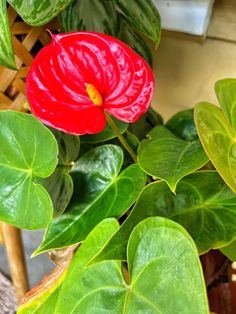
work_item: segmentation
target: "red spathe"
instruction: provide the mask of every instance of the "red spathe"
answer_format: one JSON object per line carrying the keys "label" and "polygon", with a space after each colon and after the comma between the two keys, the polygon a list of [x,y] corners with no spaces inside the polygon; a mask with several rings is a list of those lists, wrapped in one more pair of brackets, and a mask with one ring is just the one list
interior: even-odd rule
{"label": "red spathe", "polygon": [[[98,133],[104,129],[106,125],[104,110],[119,120],[126,122],[135,122],[142,114],[146,112],[150,104],[154,88],[154,77],[148,63],[122,42],[110,36],[92,32],[77,32],[57,35],[53,35],[52,42],[38,53],[29,71],[26,84],[27,96],[33,114],[44,123],[67,133],[80,135]],[[102,105],[95,105],[86,91],[87,84],[93,84],[101,95],[103,100]]]}

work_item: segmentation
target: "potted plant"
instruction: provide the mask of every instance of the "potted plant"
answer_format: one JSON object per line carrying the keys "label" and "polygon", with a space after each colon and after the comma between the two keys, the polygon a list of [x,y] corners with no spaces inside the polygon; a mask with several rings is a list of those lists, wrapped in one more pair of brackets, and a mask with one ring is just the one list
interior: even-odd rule
{"label": "potted plant", "polygon": [[[0,150],[0,219],[18,227],[30,229],[46,228],[44,239],[32,256],[47,251],[58,266],[41,284],[28,293],[19,308],[17,313],[209,313],[207,292],[218,277],[209,282],[209,265],[214,268],[214,259],[210,261],[211,250],[219,249],[228,257],[223,260],[234,259],[234,252],[236,233],[236,207],[234,167],[235,163],[235,134],[234,109],[236,97],[236,80],[228,79],[217,82],[216,92],[222,109],[207,103],[198,104],[194,110],[179,112],[164,124],[162,118],[149,108],[154,86],[152,71],[147,62],[118,39],[96,32],[85,31],[53,35],[51,44],[41,50],[32,65],[27,78],[27,94],[32,114],[7,111],[0,111],[0,140],[2,144]],[[133,25],[134,21],[123,1],[116,1],[120,14],[125,13],[128,21]],[[131,9],[140,16],[141,3],[137,0]],[[77,2],[61,14],[73,16]],[[221,273],[227,274],[229,262]],[[80,21],[76,15],[72,21]],[[210,274],[218,274],[215,268]]]}

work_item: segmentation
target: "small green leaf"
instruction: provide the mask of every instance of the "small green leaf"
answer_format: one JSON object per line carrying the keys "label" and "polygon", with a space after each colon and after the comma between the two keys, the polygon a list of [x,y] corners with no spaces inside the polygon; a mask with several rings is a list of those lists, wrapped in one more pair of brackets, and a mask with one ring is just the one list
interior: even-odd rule
{"label": "small green leaf", "polygon": [[43,25],[47,23],[51,20],[58,15],[58,13],[68,6],[73,0],[55,0],[51,1],[45,0],[33,0],[29,1],[15,0],[8,0],[8,2],[17,12],[27,24],[34,26],[38,26]]}
{"label": "small green leaf", "polygon": [[194,121],[193,112],[192,108],[187,110],[181,111],[179,112],[170,119],[168,121],[165,126],[173,133],[178,137],[186,141],[190,141],[190,142],[198,139],[198,136],[196,127]]}
{"label": "small green leaf", "polygon": [[11,32],[8,17],[6,2],[7,1],[4,0],[0,1],[0,65],[13,69],[16,69],[14,54],[12,42],[11,37]]}
{"label": "small green leaf", "polygon": [[142,141],[139,147],[138,154],[138,162],[141,168],[150,175],[154,176],[165,181],[169,186],[172,192],[175,192],[177,184],[182,178],[200,168],[207,163],[208,159],[199,141],[187,142],[177,138],[168,130],[164,132],[164,127],[155,127],[155,138],[150,131],[149,136],[154,139]]}
{"label": "small green leaf", "polygon": [[155,182],[146,186],[129,216],[115,235],[110,240],[104,249],[96,259],[98,261],[105,259],[125,259],[125,249],[127,244],[127,240],[134,227],[142,220],[151,216],[163,216],[176,221],[185,227],[194,240],[198,248],[200,255],[210,249],[220,248],[231,242],[236,236],[236,196],[232,192],[224,183],[216,171],[201,171],[190,175],[179,182],[176,192],[176,195],[172,193],[164,182]]}
{"label": "small green leaf", "polygon": [[117,35],[118,27],[117,14],[114,5],[112,1],[97,0],[77,0],[69,6],[59,15],[59,19],[65,31],[68,32],[81,30],[94,31],[104,33],[109,35],[116,36]]}
{"label": "small green leaf", "polygon": [[134,203],[145,184],[146,180],[146,176],[140,168],[135,164],[127,168],[119,175],[120,170],[123,162],[123,153],[120,147],[113,145],[104,145],[96,148],[83,155],[76,163],[71,173],[74,183],[74,194],[67,210],[62,216],[55,218],[49,226],[42,243],[35,253],[35,255],[51,249],[63,247],[83,241],[91,230],[102,220],[108,217],[120,217]]}
{"label": "small green leaf", "polygon": [[234,240],[227,245],[227,246],[220,248],[220,250],[227,258],[233,262],[236,261],[236,239]]}
{"label": "small green leaf", "polygon": [[[236,193],[236,177],[235,173],[236,165],[236,140],[235,142],[236,135],[228,121],[225,116],[223,112],[217,107],[208,103],[200,103],[195,107],[194,111],[195,121],[199,135],[200,139],[205,150],[208,155],[210,160],[213,164],[228,186]],[[227,95],[229,91],[225,91]]]}
{"label": "small green leaf", "polygon": [[[92,144],[99,143],[110,140],[116,137],[116,135],[109,125],[107,123],[105,130],[97,134],[92,134],[80,136],[81,143],[90,143]],[[122,135],[127,129],[128,127],[128,124],[111,117],[114,121],[116,125],[119,129]]]}
{"label": "small green leaf", "polygon": [[9,111],[0,111],[0,141],[1,145],[0,152],[0,219],[21,228],[30,229],[36,229],[46,227],[51,220],[53,211],[51,199],[46,191],[41,185],[37,184],[37,177],[44,178],[50,176],[56,167],[58,150],[56,141],[50,131],[39,122],[36,118],[31,115]]}
{"label": "small green leaf", "polygon": [[37,294],[34,292],[33,296],[26,300],[20,306],[17,312],[19,314],[28,314],[37,313],[48,314],[55,313],[54,309],[58,300],[62,284],[65,280],[70,281],[70,276],[73,276],[73,273],[86,266],[101,249],[104,245],[115,232],[119,229],[119,225],[116,219],[112,218],[101,221],[95,228],[94,228],[80,247],[73,259],[68,272],[66,267],[65,269],[60,267],[50,275],[44,285],[43,289],[36,287],[34,290],[38,289]]}
{"label": "small green leaf", "polygon": [[118,9],[123,15],[128,22],[135,28],[149,38],[154,42],[156,46],[159,44],[160,38],[161,29],[160,16],[155,6],[151,0],[145,0],[147,1],[139,0],[116,0],[115,3]]}
{"label": "small green leaf", "polygon": [[152,56],[150,50],[148,46],[141,36],[136,33],[125,19],[120,14],[120,20],[119,18],[120,26],[119,32],[117,38],[119,39],[128,45],[137,53],[147,61],[152,68],[153,65],[152,60]]}

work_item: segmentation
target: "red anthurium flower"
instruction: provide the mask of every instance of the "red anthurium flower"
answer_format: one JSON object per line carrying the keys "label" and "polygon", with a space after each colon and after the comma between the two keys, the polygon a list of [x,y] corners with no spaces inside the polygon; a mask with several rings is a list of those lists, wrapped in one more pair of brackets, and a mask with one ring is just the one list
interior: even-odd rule
{"label": "red anthurium flower", "polygon": [[53,35],[52,42],[38,53],[29,71],[27,78],[27,96],[32,112],[44,123],[71,134],[86,134],[97,133],[103,130],[106,125],[105,110],[120,121],[129,122],[134,122],[147,110],[153,94],[154,82],[152,71],[145,61],[127,46],[117,39],[103,34],[90,32],[77,32],[57,35]]}

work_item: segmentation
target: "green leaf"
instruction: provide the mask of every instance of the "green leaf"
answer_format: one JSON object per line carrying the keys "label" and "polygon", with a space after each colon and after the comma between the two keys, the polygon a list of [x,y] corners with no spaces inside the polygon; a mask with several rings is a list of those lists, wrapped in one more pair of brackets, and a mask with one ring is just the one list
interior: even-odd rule
{"label": "green leaf", "polygon": [[170,119],[168,121],[165,126],[173,133],[178,137],[186,141],[190,141],[190,142],[198,139],[198,136],[196,127],[194,121],[193,112],[192,108],[187,110],[181,111],[176,114]]}
{"label": "green leaf", "polygon": [[148,134],[147,133],[147,138],[151,140],[165,139],[174,138],[172,139],[176,139],[179,138],[175,135],[168,129],[165,126],[161,125],[157,125],[156,127],[152,128]]}
{"label": "green leaf", "polygon": [[125,20],[122,16],[121,14],[119,19],[120,23],[120,27],[119,32],[117,38],[119,39],[128,45],[137,53],[147,61],[152,68],[153,65],[152,60],[152,56],[150,50],[148,46],[141,36],[139,36]]}
{"label": "green leaf", "polygon": [[[53,313],[61,314],[76,313],[110,313],[114,314],[127,313],[160,313],[171,314],[175,313],[208,314],[209,312],[205,286],[200,263],[194,243],[185,230],[178,224],[163,218],[156,217],[144,220],[135,228],[130,237],[127,250],[128,254],[128,268],[131,279],[127,283],[122,273],[121,263],[114,261],[103,261],[97,264],[87,265],[91,255],[97,254],[98,250],[94,235],[90,246],[94,248],[95,253],[91,254],[88,244],[85,251],[82,246],[77,252],[63,282],[56,302],[50,308]],[[35,313],[45,313],[39,310]]]}
{"label": "green leaf", "polygon": [[[110,140],[116,137],[116,135],[109,125],[110,124],[107,124],[105,130],[97,134],[92,134],[80,136],[81,142],[82,143],[89,143],[94,144],[99,143]],[[127,129],[128,127],[128,124],[111,117],[114,122],[119,129],[122,135]]]}
{"label": "green leaf", "polygon": [[102,221],[94,228],[80,247],[73,259],[73,260],[67,273],[67,268],[62,267],[58,267],[58,269],[49,275],[42,289],[41,286],[34,288],[37,292],[25,299],[24,302],[20,306],[17,313],[20,314],[28,314],[37,313],[48,314],[55,313],[53,310],[57,302],[63,281],[72,275],[75,270],[78,271],[78,269],[85,267],[100,250],[113,234],[119,229],[119,225],[116,219],[111,218]]}
{"label": "green leaf", "polygon": [[[213,164],[228,186],[236,193],[236,178],[235,174],[236,164],[236,143],[235,141],[236,135],[224,114],[219,108],[213,105],[206,103],[201,103],[196,106],[194,111],[195,121],[199,135],[200,139],[205,150],[208,155],[210,160]],[[226,90],[226,95],[228,92]]]}
{"label": "green leaf", "polygon": [[221,253],[223,253],[227,258],[233,262],[236,261],[236,239],[235,239],[226,246],[221,248],[220,249]]}
{"label": "green leaf", "polygon": [[145,0],[147,1],[139,0],[116,0],[115,3],[118,9],[123,15],[128,22],[135,28],[149,38],[154,42],[156,46],[159,44],[160,38],[161,28],[160,17],[158,12],[152,1],[153,0]]}
{"label": "green leaf", "polygon": [[231,242],[236,236],[236,197],[224,183],[216,171],[202,171],[190,175],[179,182],[175,195],[169,190],[167,185],[163,182],[154,182],[145,187],[131,213],[120,229],[109,241],[103,251],[95,260],[98,261],[105,259],[126,259],[125,250],[128,237],[136,224],[147,217],[154,216],[163,216],[176,221],[185,227],[194,240],[198,248],[200,255],[210,249],[220,248]]}
{"label": "green leaf", "polygon": [[60,166],[64,166],[66,167],[70,166],[71,162],[75,162],[78,157],[80,149],[80,138],[77,136],[71,135],[55,129],[50,128],[56,139],[58,144],[59,152],[58,158],[59,160],[58,162]]}
{"label": "green leaf", "polygon": [[102,220],[108,217],[118,217],[128,210],[135,201],[146,182],[146,176],[140,168],[135,164],[127,168],[119,175],[120,170],[123,162],[123,153],[120,147],[112,145],[104,145],[96,148],[83,155],[76,163],[71,174],[74,182],[74,194],[71,202],[67,210],[62,216],[55,218],[49,226],[42,243],[35,253],[35,255],[51,249],[59,248],[83,241],[91,230]]}
{"label": "green leaf", "polygon": [[1,145],[0,152],[0,219],[21,228],[32,229],[36,229],[46,227],[51,220],[53,211],[51,199],[46,191],[41,185],[37,184],[37,177],[45,178],[51,175],[55,168],[57,163],[57,156],[58,150],[56,141],[50,131],[39,122],[36,118],[31,115],[9,111],[0,111],[0,141]]}
{"label": "green leaf", "polygon": [[96,0],[77,0],[69,6],[59,15],[59,19],[65,31],[68,32],[81,30],[94,31],[103,33],[111,35],[115,37],[117,35],[118,27],[117,14],[114,5],[112,1]]}
{"label": "green leaf", "polygon": [[51,176],[45,179],[41,179],[37,181],[42,184],[49,194],[51,198],[53,204],[54,212],[54,217],[61,215],[65,210],[69,203],[73,194],[73,181],[70,175],[69,174],[69,170],[61,168],[57,168]]}
{"label": "green leaf", "polygon": [[73,181],[69,173],[74,162],[78,157],[80,149],[80,141],[78,136],[74,136],[51,128],[51,130],[55,137],[57,141],[59,150],[58,161],[59,164],[53,174],[49,177],[45,179],[39,179],[39,183],[40,183],[45,187],[49,194],[52,200],[54,209],[54,217],[60,215],[64,212],[66,208],[69,203],[73,193]]}
{"label": "green leaf", "polygon": [[51,20],[58,15],[58,13],[68,6],[73,0],[55,0],[51,1],[45,0],[31,0],[30,3],[28,1],[16,0],[8,0],[8,2],[17,12],[27,24],[34,26],[38,26],[43,25],[47,23]]}
{"label": "green leaf", "polygon": [[7,1],[3,0],[0,3],[0,54],[0,65],[13,69],[16,69],[14,54],[12,42],[11,37],[11,32],[8,17],[6,2]]}
{"label": "green leaf", "polygon": [[235,135],[236,131],[236,79],[225,79],[217,82],[216,81],[215,87],[215,91],[219,101],[221,107],[226,118],[231,126]]}
{"label": "green leaf", "polygon": [[[150,175],[154,176],[165,181],[169,186],[172,192],[175,192],[177,184],[182,178],[200,168],[207,163],[208,159],[199,141],[187,142],[174,137],[168,130],[163,133],[164,127],[155,127],[155,138],[150,140],[143,140],[139,146],[138,155],[138,162],[141,168]],[[153,132],[148,134],[153,138]]]}

